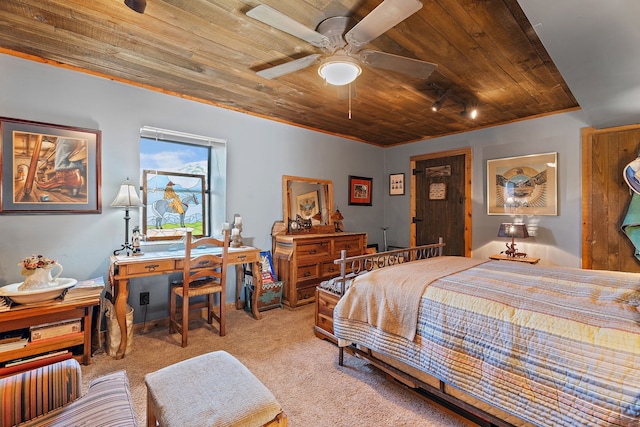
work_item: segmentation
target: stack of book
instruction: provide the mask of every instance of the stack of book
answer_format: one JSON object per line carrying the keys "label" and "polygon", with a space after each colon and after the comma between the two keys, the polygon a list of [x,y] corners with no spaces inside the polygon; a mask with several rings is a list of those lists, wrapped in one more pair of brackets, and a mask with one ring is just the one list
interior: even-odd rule
{"label": "stack of book", "polygon": [[26,346],[28,342],[28,338],[24,338],[20,335],[13,336],[2,338],[0,340],[0,352],[3,352],[17,349],[22,348]]}
{"label": "stack of book", "polygon": [[82,333],[82,324],[81,319],[72,319],[56,322],[48,323],[30,327],[30,340],[32,344],[46,339],[57,338],[67,335]]}
{"label": "stack of book", "polygon": [[94,279],[79,281],[72,287],[68,289],[64,297],[64,301],[66,302],[100,297],[103,291],[105,286],[103,277],[99,277]]}

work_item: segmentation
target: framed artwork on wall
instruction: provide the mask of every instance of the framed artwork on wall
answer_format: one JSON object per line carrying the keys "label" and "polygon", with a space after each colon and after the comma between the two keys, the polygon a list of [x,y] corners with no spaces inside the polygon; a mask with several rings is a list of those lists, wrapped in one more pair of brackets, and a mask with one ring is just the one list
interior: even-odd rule
{"label": "framed artwork on wall", "polygon": [[0,160],[0,214],[66,214],[70,213],[91,214],[101,213],[101,131],[8,118],[0,118],[0,149],[2,153]]}
{"label": "framed artwork on wall", "polygon": [[151,170],[143,170],[143,233],[148,240],[163,240],[180,239],[186,232],[187,228],[192,229],[193,237],[202,237],[208,234],[205,211],[206,204],[205,193],[205,176],[203,175]]}
{"label": "framed artwork on wall", "polygon": [[487,209],[489,215],[557,215],[557,152],[498,159],[487,161]]}
{"label": "framed artwork on wall", "polygon": [[405,173],[398,173],[394,174],[390,174],[389,179],[389,195],[405,195],[405,182],[404,184],[405,177]]}
{"label": "framed artwork on wall", "polygon": [[355,176],[349,176],[349,196],[348,205],[355,205],[372,206],[372,178],[368,178]]}

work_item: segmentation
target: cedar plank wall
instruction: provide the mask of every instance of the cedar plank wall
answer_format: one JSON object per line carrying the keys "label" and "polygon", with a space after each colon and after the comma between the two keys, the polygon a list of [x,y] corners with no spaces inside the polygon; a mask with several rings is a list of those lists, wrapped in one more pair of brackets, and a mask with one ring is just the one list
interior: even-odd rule
{"label": "cedar plank wall", "polygon": [[633,246],[620,227],[625,216],[632,196],[623,178],[623,168],[640,153],[640,125],[635,125],[601,130],[591,128],[583,129],[582,136],[583,222],[582,267],[591,269],[633,272],[640,272],[640,262],[635,259]]}

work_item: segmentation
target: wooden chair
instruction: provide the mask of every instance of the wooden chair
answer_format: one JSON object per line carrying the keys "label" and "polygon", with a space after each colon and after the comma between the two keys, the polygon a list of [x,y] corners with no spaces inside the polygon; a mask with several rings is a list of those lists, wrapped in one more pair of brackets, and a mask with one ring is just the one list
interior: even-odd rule
{"label": "wooden chair", "polygon": [[[214,318],[218,322],[220,336],[225,336],[226,277],[229,242],[229,231],[225,230],[223,241],[213,238],[202,238],[192,242],[192,233],[188,231],[186,237],[183,279],[172,283],[170,299],[170,322],[169,329],[170,333],[180,332],[182,339],[182,348],[187,346],[189,311],[206,307],[208,324],[212,324]],[[212,247],[218,246],[222,248],[221,254],[204,254],[192,257],[192,250],[203,246]],[[190,305],[190,298],[206,296],[206,300]],[[213,298],[215,293],[219,294],[219,310],[215,310]],[[181,306],[176,305],[179,296],[182,300]],[[182,314],[180,319],[176,318],[179,310]]]}

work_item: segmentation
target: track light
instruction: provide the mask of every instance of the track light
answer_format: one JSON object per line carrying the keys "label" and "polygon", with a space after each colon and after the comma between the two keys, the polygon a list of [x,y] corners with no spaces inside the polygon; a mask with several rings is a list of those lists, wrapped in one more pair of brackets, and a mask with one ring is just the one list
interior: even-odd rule
{"label": "track light", "polygon": [[435,112],[439,111],[444,103],[445,99],[447,98],[447,94],[448,90],[447,90],[433,103],[431,109]]}
{"label": "track light", "polygon": [[146,6],[146,0],[125,0],[124,3],[128,7],[136,12],[140,13],[144,13]]}
{"label": "track light", "polygon": [[467,109],[467,108],[466,104],[463,104],[463,111],[460,112],[460,116],[464,117],[465,118],[473,120],[477,117],[478,111],[476,108]]}

